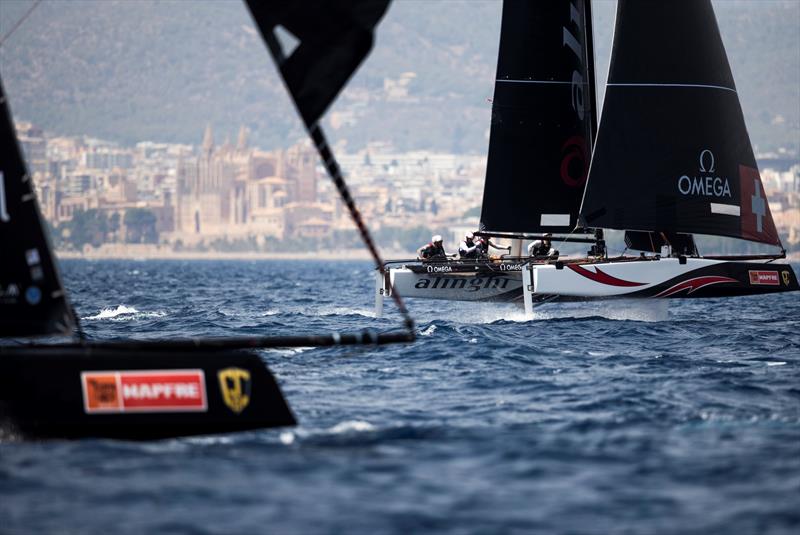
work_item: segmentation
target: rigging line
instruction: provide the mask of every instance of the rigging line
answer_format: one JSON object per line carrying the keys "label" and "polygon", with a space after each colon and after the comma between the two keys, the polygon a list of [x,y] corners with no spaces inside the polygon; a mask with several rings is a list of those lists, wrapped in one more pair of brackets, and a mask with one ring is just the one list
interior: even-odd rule
{"label": "rigging line", "polygon": [[27,18],[41,2],[43,0],[35,0],[32,6],[28,10],[17,22],[0,40],[0,47],[4,44],[7,39],[14,33]]}
{"label": "rigging line", "polygon": [[577,222],[576,225],[565,237],[563,237],[561,242],[559,242],[559,246],[561,246],[566,242],[569,237],[577,231],[578,227]]}
{"label": "rigging line", "polygon": [[[385,264],[358,209],[346,183],[342,177],[341,170],[329,146],[322,130],[317,122],[310,126],[306,125],[307,130],[318,151],[328,173],[338,191],[343,202],[347,207],[364,243],[371,254],[378,270],[384,277],[386,273]],[[413,340],[414,337],[414,323],[401,297],[392,286],[390,281],[391,295],[404,321],[405,326]]]}

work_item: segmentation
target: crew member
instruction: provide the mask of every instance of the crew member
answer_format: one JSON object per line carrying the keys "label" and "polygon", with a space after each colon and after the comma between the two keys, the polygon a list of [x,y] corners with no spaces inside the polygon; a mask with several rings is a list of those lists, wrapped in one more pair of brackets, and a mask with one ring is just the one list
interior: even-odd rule
{"label": "crew member", "polygon": [[458,250],[460,258],[465,259],[474,259],[479,257],[480,250],[474,239],[474,235],[472,232],[468,232],[465,236],[465,240],[460,243]]}
{"label": "crew member", "polygon": [[551,245],[551,234],[547,234],[540,240],[536,240],[529,244],[528,251],[529,256],[539,257],[548,256],[546,257],[553,256],[555,252]]}
{"label": "crew member", "polygon": [[503,250],[510,254],[511,246],[505,247],[501,247],[496,244],[489,238],[479,237],[476,241],[476,245],[478,248],[479,253],[479,257],[484,258],[488,258],[489,254],[488,250],[490,246],[491,247],[498,250]]}
{"label": "crew member", "polygon": [[442,235],[433,235],[431,241],[431,242],[418,249],[418,259],[425,260],[442,260],[446,259],[446,254],[443,245]]}

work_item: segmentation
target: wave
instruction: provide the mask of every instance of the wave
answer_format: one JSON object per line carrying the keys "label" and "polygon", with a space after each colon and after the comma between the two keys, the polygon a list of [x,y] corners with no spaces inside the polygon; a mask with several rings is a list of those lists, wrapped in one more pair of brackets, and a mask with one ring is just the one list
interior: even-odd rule
{"label": "wave", "polygon": [[375,426],[366,421],[358,420],[347,420],[339,423],[328,429],[328,432],[335,434],[339,434],[359,432],[367,432],[375,430]]}
{"label": "wave", "polygon": [[166,316],[166,312],[161,311],[151,312],[141,312],[135,308],[124,305],[119,305],[115,308],[104,308],[98,313],[94,315],[80,318],[86,320],[101,320],[126,321],[136,319],[162,317]]}
{"label": "wave", "polygon": [[295,312],[307,316],[316,316],[320,317],[333,316],[339,316],[356,315],[371,318],[375,317],[374,311],[370,309],[359,309],[340,306],[323,306],[312,309],[306,308],[294,311]]}
{"label": "wave", "polygon": [[435,324],[431,324],[425,329],[419,332],[419,336],[429,336],[433,334],[437,328]]}

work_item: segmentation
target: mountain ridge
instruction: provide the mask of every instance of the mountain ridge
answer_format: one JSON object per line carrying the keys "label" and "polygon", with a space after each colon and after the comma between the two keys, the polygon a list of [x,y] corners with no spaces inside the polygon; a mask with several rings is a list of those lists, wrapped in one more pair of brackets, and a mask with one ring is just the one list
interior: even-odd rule
{"label": "mountain ridge", "polygon": [[[127,144],[145,140],[199,144],[205,124],[212,123],[216,132],[233,137],[241,124],[249,127],[254,144],[269,148],[287,146],[303,136],[303,130],[243,3],[224,0],[193,3],[189,10],[184,2],[150,0],[97,2],[78,0],[70,2],[43,2],[0,49],[3,80],[16,118],[28,120],[57,135],[91,135]],[[500,2],[481,1],[419,2],[396,0],[379,26],[374,51],[329,112],[327,126],[334,112],[347,119],[338,129],[329,127],[331,139],[347,142],[348,151],[359,149],[371,141],[391,141],[398,150],[426,149],[450,152],[485,153],[500,22]],[[800,3],[781,1],[759,2],[714,2],[753,144],[758,152],[800,149]],[[602,94],[607,70],[615,6],[614,1],[596,1],[594,7],[598,93]],[[0,34],[4,34],[32,4],[29,0],[4,0],[0,5]],[[407,83],[407,97],[388,99],[384,85],[400,78],[405,71],[417,74]]]}

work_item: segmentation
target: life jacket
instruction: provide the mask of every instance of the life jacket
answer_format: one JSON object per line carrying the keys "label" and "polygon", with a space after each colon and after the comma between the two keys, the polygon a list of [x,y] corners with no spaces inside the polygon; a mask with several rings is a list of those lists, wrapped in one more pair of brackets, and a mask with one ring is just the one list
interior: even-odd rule
{"label": "life jacket", "polygon": [[431,258],[437,256],[445,256],[444,246],[436,246],[433,242],[429,242],[421,251],[422,257],[426,259]]}
{"label": "life jacket", "polygon": [[477,256],[478,250],[473,240],[465,240],[460,243],[459,249],[459,255],[464,258],[474,258]]}

